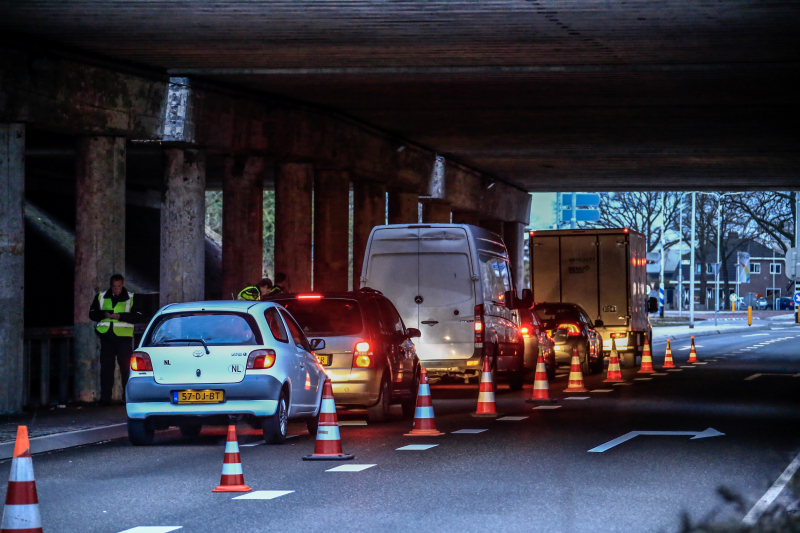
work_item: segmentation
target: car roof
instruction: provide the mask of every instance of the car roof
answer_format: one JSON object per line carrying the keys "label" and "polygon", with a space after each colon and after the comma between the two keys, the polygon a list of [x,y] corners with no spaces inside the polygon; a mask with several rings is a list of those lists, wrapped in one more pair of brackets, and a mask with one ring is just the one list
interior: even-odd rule
{"label": "car roof", "polygon": [[238,300],[224,300],[220,301],[207,301],[189,302],[170,304],[161,309],[161,313],[187,312],[190,311],[218,311],[239,312],[246,313],[251,307],[269,302]]}
{"label": "car roof", "polygon": [[288,300],[297,299],[298,296],[302,294],[318,294],[325,298],[345,298],[359,300],[377,296],[386,298],[381,292],[373,289],[366,288],[366,290],[362,289],[355,291],[333,292],[317,292],[311,291],[299,293],[282,293],[273,297],[269,298],[269,301],[279,302],[283,300]]}

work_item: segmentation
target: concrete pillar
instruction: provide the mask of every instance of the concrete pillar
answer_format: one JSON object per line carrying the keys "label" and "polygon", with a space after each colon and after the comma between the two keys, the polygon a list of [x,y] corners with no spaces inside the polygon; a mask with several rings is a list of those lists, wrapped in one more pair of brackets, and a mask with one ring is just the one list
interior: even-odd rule
{"label": "concrete pillar", "polygon": [[480,220],[480,227],[484,228],[497,234],[502,238],[504,237],[504,225],[503,221],[497,220]]}
{"label": "concrete pillar", "polygon": [[74,312],[75,342],[75,391],[77,400],[90,402],[99,399],[99,340],[94,332],[94,323],[89,319],[88,312],[93,299],[101,292],[108,289],[110,276],[115,273],[125,274],[126,149],[125,139],[120,137],[84,137],[77,140],[76,161],[76,210]]}
{"label": "concrete pillar", "polygon": [[25,141],[25,126],[21,124],[0,124],[0,274],[0,340],[0,415],[20,412],[26,400],[24,397],[23,323],[24,281],[24,195],[25,173],[24,161]]}
{"label": "concrete pillar", "polygon": [[265,162],[263,157],[225,157],[223,176],[222,255],[222,294],[225,299],[237,294],[246,286],[255,284],[261,279],[263,272],[263,186]]}
{"label": "concrete pillar", "polygon": [[312,272],[312,195],[314,184],[314,173],[311,164],[284,163],[277,165],[275,176],[275,245],[274,255],[275,273],[283,272],[288,277],[283,288],[289,292],[305,292],[311,290]]}
{"label": "concrete pillar", "polygon": [[449,203],[441,202],[424,202],[422,213],[423,223],[451,223],[451,207]]}
{"label": "concrete pillar", "polygon": [[349,227],[349,177],[348,172],[321,170],[314,173],[314,249],[313,266],[314,280],[313,284],[315,292],[348,291]]}
{"label": "concrete pillar", "polygon": [[503,222],[504,234],[504,241],[507,248],[513,274],[514,284],[517,289],[518,296],[521,296],[521,291],[523,287],[524,273],[524,224],[515,222]]}
{"label": "concrete pillar", "polygon": [[479,218],[477,212],[463,211],[453,211],[452,214],[452,222],[455,224],[469,224],[477,226],[479,225]]}
{"label": "concrete pillar", "polygon": [[354,211],[353,234],[353,289],[357,290],[361,284],[361,274],[365,250],[370,233],[374,226],[386,224],[386,193],[384,184],[367,181],[356,181],[354,185]]}
{"label": "concrete pillar", "polygon": [[419,222],[419,197],[417,193],[389,192],[388,197],[388,224],[415,224]]}
{"label": "concrete pillar", "polygon": [[165,190],[162,201],[161,212],[160,281],[160,305],[192,301],[204,300],[205,272],[205,153],[197,149],[170,148],[164,151],[165,161]]}

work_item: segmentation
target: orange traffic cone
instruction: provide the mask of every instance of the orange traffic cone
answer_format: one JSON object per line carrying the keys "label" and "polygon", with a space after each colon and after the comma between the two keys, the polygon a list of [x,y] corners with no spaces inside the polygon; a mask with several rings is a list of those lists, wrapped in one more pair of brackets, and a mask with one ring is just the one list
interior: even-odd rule
{"label": "orange traffic cone", "polygon": [[541,345],[539,347],[539,353],[535,373],[535,378],[533,386],[533,392],[532,397],[525,401],[532,403],[551,402],[555,402],[555,400],[550,398],[549,391],[549,382],[547,376],[546,366],[544,360],[543,351]]}
{"label": "orange traffic cone", "polygon": [[646,332],[644,338],[644,347],[642,355],[642,361],[640,369],[637,373],[644,374],[648,374],[656,372],[653,367],[651,351]]}
{"label": "orange traffic cone", "polygon": [[490,365],[488,357],[484,357],[478,400],[477,408],[476,412],[471,415],[474,417],[486,417],[493,418],[502,415],[496,412],[495,398]]}
{"label": "orange traffic cone", "polygon": [[30,450],[27,426],[18,426],[17,434],[13,456],[2,522],[0,526],[0,533],[43,533],[38,503],[38,499]]}
{"label": "orange traffic cone", "polygon": [[426,369],[422,367],[416,405],[414,421],[412,430],[403,436],[440,436],[445,434],[436,430],[434,414],[430,392],[430,387]]}
{"label": "orange traffic cone", "polygon": [[691,339],[691,346],[688,363],[693,363],[698,361],[695,347],[694,336],[692,336]]}
{"label": "orange traffic cone", "polygon": [[584,386],[584,383],[577,346],[574,346],[569,377],[568,387],[563,391],[568,393],[575,392],[589,392]]}
{"label": "orange traffic cone", "polygon": [[330,378],[326,378],[324,384],[322,402],[317,433],[314,453],[312,455],[304,456],[302,460],[349,460],[355,457],[351,454],[344,454],[342,450],[338,421]]}
{"label": "orange traffic cone", "polygon": [[220,485],[214,488],[212,492],[250,492],[252,489],[244,484],[244,480],[235,425],[229,424]]}
{"label": "orange traffic cone", "polygon": [[675,368],[672,356],[671,347],[671,342],[668,338],[665,356],[665,360],[664,364],[662,368]]}
{"label": "orange traffic cone", "polygon": [[612,338],[612,343],[608,366],[607,377],[603,382],[614,383],[626,382],[622,377],[620,368],[619,357],[614,338]]}

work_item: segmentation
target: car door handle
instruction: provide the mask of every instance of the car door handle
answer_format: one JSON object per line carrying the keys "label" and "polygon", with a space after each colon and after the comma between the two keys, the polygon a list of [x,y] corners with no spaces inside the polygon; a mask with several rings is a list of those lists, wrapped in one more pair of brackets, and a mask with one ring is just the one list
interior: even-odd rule
{"label": "car door handle", "polygon": [[423,321],[420,323],[427,325],[432,326],[439,323],[438,321],[434,320],[425,320],[427,321]]}

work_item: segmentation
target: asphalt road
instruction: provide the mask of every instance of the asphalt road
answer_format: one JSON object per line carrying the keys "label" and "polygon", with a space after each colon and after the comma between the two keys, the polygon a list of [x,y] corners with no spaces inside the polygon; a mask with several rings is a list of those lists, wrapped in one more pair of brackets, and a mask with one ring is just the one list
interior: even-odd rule
{"label": "asphalt road", "polygon": [[[683,512],[698,520],[716,512],[716,520],[741,520],[800,452],[800,387],[799,328],[703,337],[697,341],[700,364],[640,381],[633,370],[622,369],[630,385],[608,387],[601,382],[605,375],[587,376],[590,393],[565,395],[566,374],[550,383],[557,409],[537,409],[523,400],[531,395],[530,384],[521,392],[511,392],[501,383],[497,396],[498,410],[521,421],[471,418],[476,405],[477,385],[443,384],[432,387],[437,427],[447,435],[427,438],[403,437],[411,424],[397,413],[393,422],[375,426],[342,425],[343,450],[356,455],[354,462],[303,462],[300,457],[313,452],[314,442],[301,424],[293,424],[290,432],[300,434],[281,446],[254,445],[261,438],[246,426],[239,426],[245,482],[258,491],[294,491],[265,501],[234,499],[237,495],[210,492],[220,480],[226,428],[206,428],[199,439],[183,439],[175,430],[158,433],[155,445],[136,449],[123,440],[37,455],[33,459],[45,532],[116,533],[142,526],[160,526],[164,529],[137,529],[137,533],[177,531],[198,532],[315,531],[453,531],[644,532],[677,531]],[[588,451],[633,431],[702,432],[710,427],[725,435],[692,440],[691,435],[638,436],[598,454]],[[723,486],[746,500],[744,511],[725,505],[716,491]],[[689,340],[671,343],[677,366],[687,366]],[[375,465],[359,472],[325,472],[338,465]],[[795,499],[785,489],[771,505],[793,507]],[[655,343],[655,367],[662,366],[665,342]],[[396,450],[410,444],[435,444],[433,448],[417,451]],[[364,420],[358,414],[340,414],[341,421]],[[0,462],[0,476],[8,477],[10,461]],[[479,433],[455,433],[463,429],[486,430]]]}

